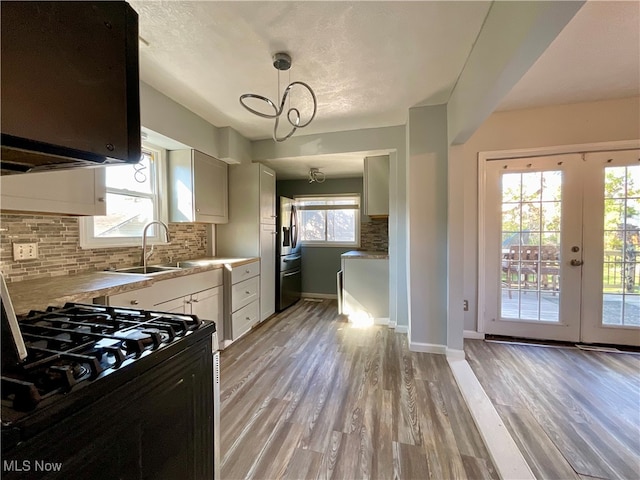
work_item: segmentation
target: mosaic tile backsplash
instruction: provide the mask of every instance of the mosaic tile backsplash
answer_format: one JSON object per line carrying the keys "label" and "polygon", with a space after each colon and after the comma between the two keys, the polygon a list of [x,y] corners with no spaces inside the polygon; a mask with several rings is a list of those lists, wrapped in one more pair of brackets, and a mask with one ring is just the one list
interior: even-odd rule
{"label": "mosaic tile backsplash", "polygon": [[361,244],[359,249],[365,251],[382,251],[387,252],[389,243],[388,226],[388,218],[376,219],[371,218],[369,222],[361,223]]}
{"label": "mosaic tile backsplash", "polygon": [[[81,249],[79,243],[79,219],[75,217],[2,214],[0,218],[0,269],[8,282],[12,282],[92,271],[99,271],[114,267],[121,268],[140,264],[141,247],[129,247],[90,249]],[[194,223],[169,223],[172,240],[171,245],[160,245],[155,247],[150,263],[160,263],[205,256],[207,252],[207,225]],[[361,250],[376,251],[388,251],[388,219],[372,219],[361,225]],[[38,242],[39,259],[14,261],[12,247],[13,242]]]}
{"label": "mosaic tile backsplash", "polygon": [[[81,249],[79,242],[79,219],[75,217],[2,214],[0,218],[0,269],[8,282],[12,282],[78,273],[88,271],[99,271],[114,267],[119,268],[138,265],[141,257],[141,247],[102,248],[98,249]],[[172,240],[170,245],[157,245],[149,262],[160,263],[205,256],[207,252],[207,228],[206,224],[186,223],[170,223],[169,227]],[[30,260],[13,261],[13,242],[37,242],[39,258]]]}

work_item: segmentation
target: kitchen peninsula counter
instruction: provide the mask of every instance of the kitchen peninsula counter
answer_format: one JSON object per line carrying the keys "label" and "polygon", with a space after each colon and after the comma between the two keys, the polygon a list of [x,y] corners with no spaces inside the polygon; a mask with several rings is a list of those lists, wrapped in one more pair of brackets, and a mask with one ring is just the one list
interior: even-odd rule
{"label": "kitchen peninsula counter", "polygon": [[382,324],[389,324],[389,256],[387,252],[375,251],[357,251],[353,250],[341,255],[342,272],[343,276],[341,302],[341,311],[353,322],[368,322]]}
{"label": "kitchen peninsula counter", "polygon": [[226,265],[238,266],[257,261],[259,258],[240,258],[202,257],[183,261],[189,263],[188,267],[165,271],[159,274],[132,274],[107,271],[84,272],[79,274],[59,276],[9,283],[7,285],[16,315],[28,314],[30,310],[43,310],[50,305],[61,306],[68,302],[92,303],[93,298],[118,294],[150,286],[157,281],[223,268]]}
{"label": "kitchen peninsula counter", "polygon": [[344,259],[388,259],[389,257],[388,252],[378,251],[362,251],[352,250],[354,251],[349,251],[342,254],[341,257]]}

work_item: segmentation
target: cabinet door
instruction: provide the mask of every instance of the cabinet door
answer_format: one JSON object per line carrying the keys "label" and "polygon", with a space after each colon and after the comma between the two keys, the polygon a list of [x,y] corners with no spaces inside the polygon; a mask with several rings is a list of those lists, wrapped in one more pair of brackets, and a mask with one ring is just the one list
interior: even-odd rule
{"label": "cabinet door", "polygon": [[275,187],[275,172],[269,168],[261,165],[260,170],[260,213],[261,219],[259,223],[276,225],[276,210]]}
{"label": "cabinet door", "polygon": [[200,152],[193,151],[193,159],[194,173],[193,171],[195,220],[199,222],[220,223],[228,223],[228,167],[226,163],[204,154]]}
{"label": "cabinet door", "polygon": [[191,309],[190,313],[199,317],[200,319],[214,321],[216,324],[216,330],[221,341],[224,337],[222,321],[222,311],[223,307],[222,294],[222,287],[216,287],[199,292],[191,295],[190,303]]}
{"label": "cabinet door", "polygon": [[367,157],[364,160],[364,196],[365,200],[364,213],[369,216],[388,216],[389,212],[389,157],[386,155],[383,156]]}
{"label": "cabinet door", "polygon": [[72,215],[106,215],[106,189],[104,168],[93,168],[17,175],[5,175],[0,177],[1,207],[3,211],[11,211],[53,213]]}
{"label": "cabinet door", "polygon": [[260,321],[263,321],[275,312],[275,282],[276,268],[275,264],[276,260],[276,229],[274,225],[262,225],[260,236],[260,265],[261,269],[260,280]]}

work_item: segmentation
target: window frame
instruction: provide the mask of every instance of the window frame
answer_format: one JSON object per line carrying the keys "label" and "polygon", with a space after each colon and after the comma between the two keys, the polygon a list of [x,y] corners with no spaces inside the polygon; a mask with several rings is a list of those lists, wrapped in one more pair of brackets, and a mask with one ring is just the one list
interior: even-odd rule
{"label": "window frame", "polygon": [[[167,183],[166,150],[161,147],[145,143],[141,146],[143,152],[151,153],[152,159],[151,173],[154,177],[152,183],[153,193],[133,192],[129,190],[106,186],[105,194],[113,193],[152,199],[154,206],[154,220],[160,220],[167,223],[168,217],[168,203],[165,195]],[[85,249],[127,247],[134,247],[141,246],[142,236],[138,236],[103,238],[96,237],[94,233],[94,216],[80,217],[80,248]],[[160,228],[154,228],[156,234],[147,236],[147,245],[162,244],[167,244],[164,233]]]}
{"label": "window frame", "polygon": [[[341,199],[339,198],[349,199],[354,198],[357,202],[357,208],[336,208],[332,205],[330,209],[316,208],[307,210],[319,210],[326,212],[330,210],[355,210],[354,228],[355,242],[335,242],[326,240],[327,232],[326,223],[327,225],[327,217],[325,213],[325,241],[313,240],[304,240],[300,239],[300,244],[304,247],[317,247],[342,248],[347,247],[356,248],[360,247],[361,223],[361,216],[362,201],[360,193],[342,193],[340,194],[326,194],[304,195],[295,195],[294,200],[296,203],[297,221],[302,233],[302,211],[306,210],[299,205],[299,201],[308,201],[314,199]],[[317,206],[322,208],[322,205]]]}

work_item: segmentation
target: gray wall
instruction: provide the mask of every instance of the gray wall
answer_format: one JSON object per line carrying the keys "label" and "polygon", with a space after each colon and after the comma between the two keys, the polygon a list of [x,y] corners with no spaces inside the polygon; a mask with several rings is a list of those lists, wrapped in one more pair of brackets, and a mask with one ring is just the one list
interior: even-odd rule
{"label": "gray wall", "polygon": [[[353,249],[348,247],[302,247],[302,292],[307,293],[336,294],[336,273],[341,269],[341,261],[340,254]],[[363,187],[363,177],[347,178],[335,179],[327,178],[323,184],[310,183],[306,180],[282,180],[276,182],[276,194],[280,196],[293,197],[297,195],[331,194],[346,193],[359,193],[362,201]],[[368,217],[361,217],[361,221],[367,221]]]}

